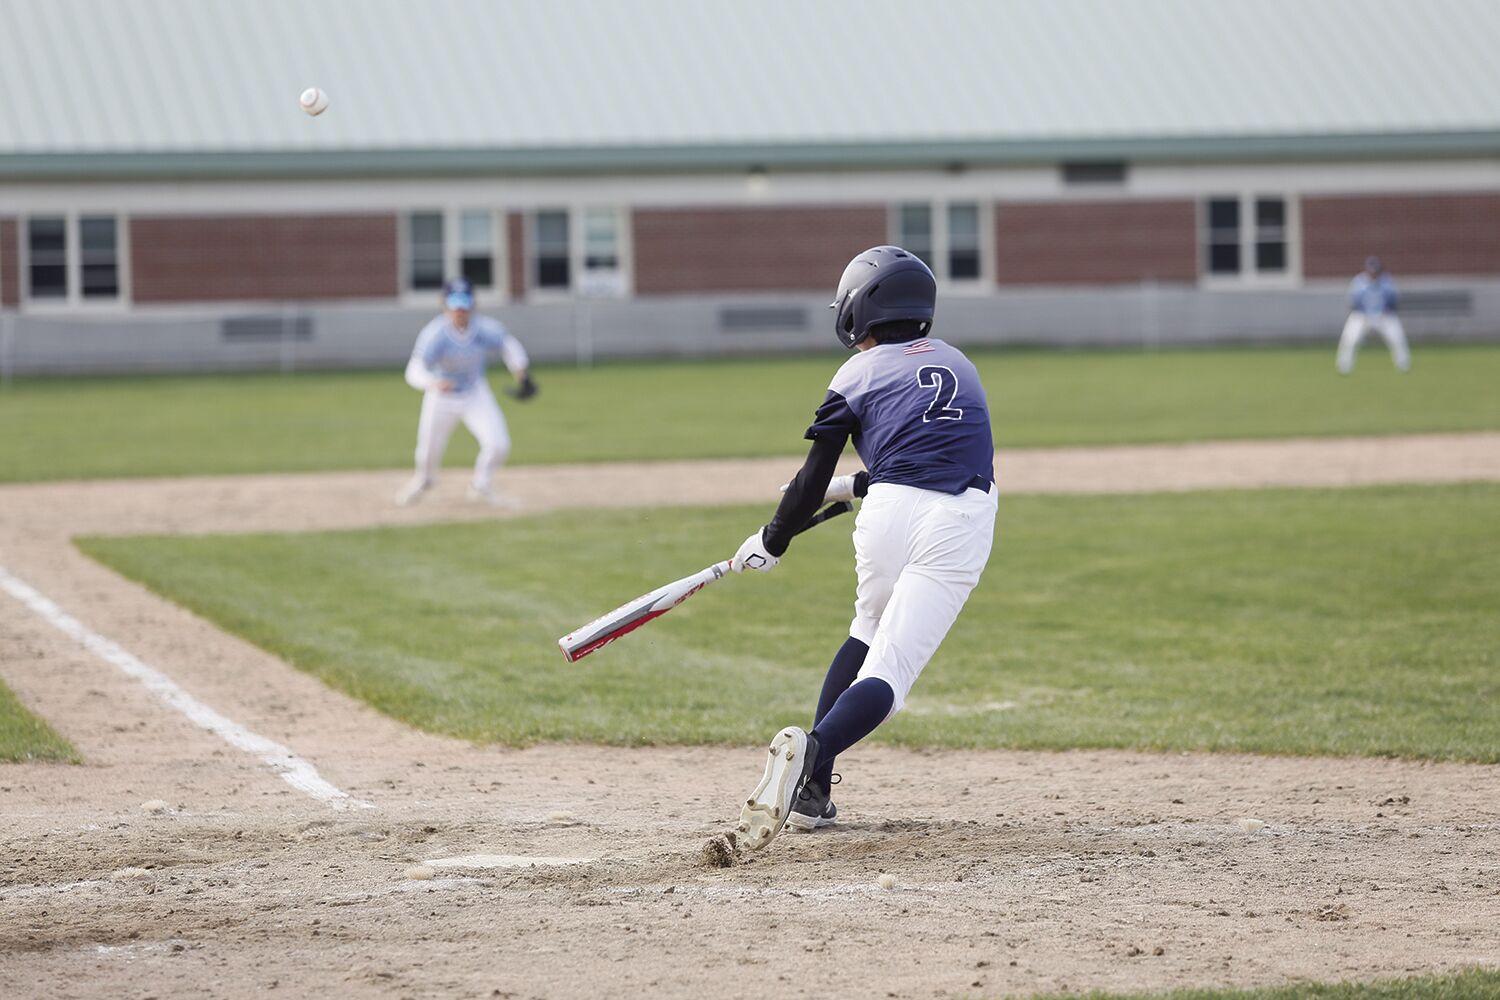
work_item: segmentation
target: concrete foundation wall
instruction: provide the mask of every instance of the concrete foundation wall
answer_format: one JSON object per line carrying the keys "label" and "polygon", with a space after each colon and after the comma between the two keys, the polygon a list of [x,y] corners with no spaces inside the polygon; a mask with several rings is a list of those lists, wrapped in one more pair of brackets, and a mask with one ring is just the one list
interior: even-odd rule
{"label": "concrete foundation wall", "polygon": [[[0,369],[12,376],[89,373],[400,367],[431,310],[354,305],[210,310],[160,309],[97,317],[0,313]],[[1332,352],[1345,312],[1342,286],[1313,290],[1206,291],[1190,286],[1148,284],[1107,288],[1030,289],[975,296],[948,295],[940,302],[936,333],[961,345],[1004,345],[1154,347],[1227,343],[1322,343]],[[494,310],[540,362],[569,363],[632,357],[708,357],[779,352],[835,351],[826,294],[704,296],[513,305]],[[1406,326],[1418,351],[1424,341],[1500,340],[1500,282],[1403,282]]]}

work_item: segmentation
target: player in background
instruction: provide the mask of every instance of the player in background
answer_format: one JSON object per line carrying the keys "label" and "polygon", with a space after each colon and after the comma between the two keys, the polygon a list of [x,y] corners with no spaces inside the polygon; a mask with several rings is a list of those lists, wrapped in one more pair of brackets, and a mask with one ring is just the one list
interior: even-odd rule
{"label": "player in background", "polygon": [[497,351],[519,386],[510,394],[523,401],[535,396],[537,388],[529,373],[529,360],[523,347],[497,319],[473,313],[475,302],[471,283],[461,277],[448,281],[443,290],[444,312],[427,323],[419,334],[405,373],[407,383],[424,393],[418,428],[414,477],[397,493],[396,502],[402,506],[416,502],[433,484],[454,425],[461,420],[478,441],[480,447],[468,493],[470,499],[494,505],[515,505],[512,500],[492,491],[493,472],[509,455],[510,443],[506,422],[486,379],[485,365],[489,354]]}
{"label": "player in background", "polygon": [[[807,460],[787,489],[771,521],[744,541],[731,563],[734,571],[774,569],[795,532],[824,501],[864,496],[854,533],[857,592],[849,635],[829,666],[810,731],[788,726],[773,737],[764,774],[742,809],[739,830],[748,848],[764,848],[788,822],[806,831],[832,823],[837,812],[830,798],[834,759],[902,708],[912,685],[936,651],[980,577],[991,550],[997,504],[993,475],[994,452],[986,397],[975,367],[957,348],[929,337],[935,310],[936,281],[923,261],[899,247],[880,245],[856,256],[843,273],[834,303],[837,339],[858,352],[840,367],[805,436],[813,441]],[[836,463],[851,436],[867,471],[833,479]]]}
{"label": "player in background", "polygon": [[1350,312],[1343,329],[1337,353],[1337,371],[1344,376],[1352,372],[1358,347],[1371,328],[1376,329],[1388,344],[1396,368],[1404,373],[1410,369],[1410,355],[1402,323],[1396,311],[1399,298],[1394,282],[1378,257],[1372,256],[1365,261],[1365,269],[1352,280],[1349,290]]}

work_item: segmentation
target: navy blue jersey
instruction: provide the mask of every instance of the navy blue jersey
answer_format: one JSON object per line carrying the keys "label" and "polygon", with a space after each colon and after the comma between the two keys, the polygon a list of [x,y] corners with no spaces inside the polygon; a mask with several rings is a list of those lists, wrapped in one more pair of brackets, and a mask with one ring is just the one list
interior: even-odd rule
{"label": "navy blue jersey", "polygon": [[988,483],[992,475],[994,451],[986,397],[975,366],[957,349],[940,340],[925,338],[913,341],[880,345],[852,356],[837,372],[806,436],[809,440],[827,433],[848,433],[868,471],[871,485],[885,482],[954,494],[962,493],[977,477]]}

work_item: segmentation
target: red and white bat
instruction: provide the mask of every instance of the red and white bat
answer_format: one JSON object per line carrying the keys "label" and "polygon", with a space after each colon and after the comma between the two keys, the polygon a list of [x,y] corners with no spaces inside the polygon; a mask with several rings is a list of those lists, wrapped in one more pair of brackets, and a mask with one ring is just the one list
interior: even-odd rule
{"label": "red and white bat", "polygon": [[[558,644],[566,660],[573,662],[637,629],[681,604],[710,584],[731,574],[730,560],[725,560],[638,597],[560,638]],[[812,518],[797,533],[851,510],[853,505],[845,501],[830,505]]]}

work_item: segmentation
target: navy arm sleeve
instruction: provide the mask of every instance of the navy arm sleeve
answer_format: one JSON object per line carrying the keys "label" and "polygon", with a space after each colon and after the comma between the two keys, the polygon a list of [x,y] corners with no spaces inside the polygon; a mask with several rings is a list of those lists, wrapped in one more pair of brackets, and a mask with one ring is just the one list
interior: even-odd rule
{"label": "navy arm sleeve", "polygon": [[763,530],[762,538],[768,552],[778,557],[784,554],[793,536],[817,511],[825,495],[838,461],[851,434],[858,430],[858,420],[842,395],[830,390],[804,437],[814,441],[803,466],[789,484],[775,513]]}
{"label": "navy arm sleeve", "polygon": [[817,511],[824,497],[847,439],[845,435],[829,433],[815,438],[805,463],[790,483],[769,523],[765,526],[762,536],[767,551],[778,558],[784,554],[793,536]]}

